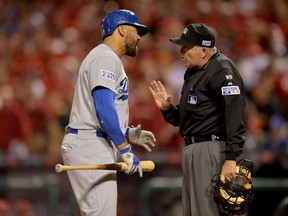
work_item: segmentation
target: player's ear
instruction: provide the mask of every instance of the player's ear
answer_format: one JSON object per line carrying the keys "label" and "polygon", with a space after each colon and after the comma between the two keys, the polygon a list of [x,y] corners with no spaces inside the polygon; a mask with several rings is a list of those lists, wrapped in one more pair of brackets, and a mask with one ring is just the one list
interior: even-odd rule
{"label": "player's ear", "polygon": [[126,29],[123,25],[119,25],[117,29],[119,34],[124,37],[126,34]]}

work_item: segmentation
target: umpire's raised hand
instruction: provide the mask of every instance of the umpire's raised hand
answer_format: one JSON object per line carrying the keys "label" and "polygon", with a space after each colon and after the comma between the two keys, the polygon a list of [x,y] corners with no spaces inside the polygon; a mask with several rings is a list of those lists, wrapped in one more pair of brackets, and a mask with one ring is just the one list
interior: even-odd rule
{"label": "umpire's raised hand", "polygon": [[166,110],[170,107],[171,99],[171,95],[168,95],[165,88],[161,82],[159,81],[152,81],[150,86],[149,89],[155,101],[155,103],[158,108],[162,110]]}

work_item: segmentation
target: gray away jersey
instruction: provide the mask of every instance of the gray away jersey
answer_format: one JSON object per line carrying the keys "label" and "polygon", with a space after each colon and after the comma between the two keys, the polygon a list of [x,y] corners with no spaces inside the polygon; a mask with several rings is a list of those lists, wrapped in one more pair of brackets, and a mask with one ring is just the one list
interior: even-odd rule
{"label": "gray away jersey", "polygon": [[85,58],[80,67],[75,89],[72,107],[70,115],[69,123],[67,127],[86,130],[101,129],[101,126],[97,117],[94,103],[92,95],[92,90],[97,86],[102,86],[112,90],[116,94],[115,101],[114,101],[118,115],[121,129],[124,134],[128,124],[129,109],[128,104],[128,77],[127,77],[121,60],[113,50],[109,46],[102,44],[93,49]]}

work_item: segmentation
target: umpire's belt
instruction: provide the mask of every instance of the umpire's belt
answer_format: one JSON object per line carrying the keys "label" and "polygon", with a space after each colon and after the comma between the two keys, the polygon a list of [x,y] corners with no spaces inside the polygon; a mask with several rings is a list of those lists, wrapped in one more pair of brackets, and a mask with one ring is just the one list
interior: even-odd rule
{"label": "umpire's belt", "polygon": [[200,142],[211,141],[225,141],[226,139],[224,135],[222,134],[208,134],[210,135],[196,136],[185,136],[184,139],[186,145],[188,145]]}
{"label": "umpire's belt", "polygon": [[[105,132],[98,130],[96,130],[96,135],[97,137],[101,137],[107,139],[108,137],[108,136]],[[78,134],[78,129],[70,128],[68,127],[66,130],[66,134]]]}

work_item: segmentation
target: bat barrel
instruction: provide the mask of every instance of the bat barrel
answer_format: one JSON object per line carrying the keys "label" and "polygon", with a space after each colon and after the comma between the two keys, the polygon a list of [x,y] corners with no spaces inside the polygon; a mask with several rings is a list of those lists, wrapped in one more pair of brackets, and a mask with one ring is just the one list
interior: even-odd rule
{"label": "bat barrel", "polygon": [[145,160],[147,161],[140,161],[140,162],[142,169],[143,172],[152,172],[155,168],[155,164],[154,162],[150,160]]}

